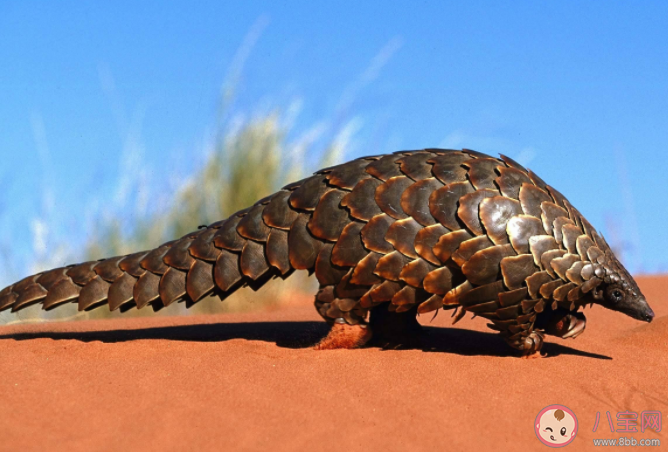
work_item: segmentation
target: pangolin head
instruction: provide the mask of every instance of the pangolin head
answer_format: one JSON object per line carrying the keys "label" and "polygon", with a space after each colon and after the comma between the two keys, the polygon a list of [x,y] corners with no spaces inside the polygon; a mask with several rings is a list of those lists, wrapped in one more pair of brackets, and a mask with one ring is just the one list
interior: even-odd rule
{"label": "pangolin head", "polygon": [[586,283],[595,282],[575,304],[575,309],[567,309],[560,307],[545,310],[537,316],[535,326],[549,334],[564,338],[575,338],[583,332],[586,326],[586,320],[579,308],[588,304],[599,304],[609,309],[627,314],[631,317],[642,321],[651,322],[654,317],[654,313],[650,307],[634,279],[619,261],[601,237],[599,247],[603,252],[592,264],[591,278]]}
{"label": "pangolin head", "polygon": [[591,295],[595,302],[609,309],[623,313],[633,318],[647,322],[651,322],[654,317],[654,313],[647,302],[634,279],[616,257],[609,247],[605,247],[604,254],[605,258],[601,260],[600,265],[603,271],[602,282],[592,290]]}

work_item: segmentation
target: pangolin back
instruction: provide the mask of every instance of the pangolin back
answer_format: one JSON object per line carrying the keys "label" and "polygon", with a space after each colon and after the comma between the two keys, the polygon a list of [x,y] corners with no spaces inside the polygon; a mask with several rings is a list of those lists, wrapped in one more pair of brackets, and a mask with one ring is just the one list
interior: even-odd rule
{"label": "pangolin back", "polygon": [[471,150],[429,149],[362,158],[319,171],[312,176],[290,185],[227,218],[148,251],[60,268],[30,276],[0,291],[0,309],[18,310],[38,302],[47,310],[68,302],[77,302],[80,311],[106,305],[112,310],[151,305],[156,309],[182,300],[191,305],[211,293],[224,297],[246,284],[256,289],[273,277],[288,277],[295,269],[314,272],[320,284],[315,307],[327,320],[342,319],[349,324],[364,323],[369,310],[383,304],[396,313],[416,310],[421,314],[441,308],[460,308],[458,318],[468,311],[491,320],[491,327],[500,331],[510,344],[521,349],[536,346],[526,342],[533,332],[537,315],[547,309],[575,311],[604,285],[617,284],[632,296],[641,297],[638,286],[614,257],[605,241],[563,195],[509,157],[497,159]]}

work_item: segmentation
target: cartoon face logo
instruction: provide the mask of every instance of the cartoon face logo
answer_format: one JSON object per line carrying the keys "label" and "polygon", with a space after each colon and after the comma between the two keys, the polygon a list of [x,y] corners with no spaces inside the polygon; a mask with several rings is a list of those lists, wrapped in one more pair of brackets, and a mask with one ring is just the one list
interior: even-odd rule
{"label": "cartoon face logo", "polygon": [[550,405],[541,410],[537,416],[534,425],[535,432],[539,440],[545,445],[556,448],[565,446],[574,440],[578,429],[578,423],[575,414],[567,407],[560,405]]}

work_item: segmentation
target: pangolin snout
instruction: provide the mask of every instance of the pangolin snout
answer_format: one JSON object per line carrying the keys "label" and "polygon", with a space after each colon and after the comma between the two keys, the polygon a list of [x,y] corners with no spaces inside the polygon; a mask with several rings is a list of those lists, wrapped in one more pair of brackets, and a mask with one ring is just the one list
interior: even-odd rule
{"label": "pangolin snout", "polygon": [[644,298],[641,298],[637,300],[638,307],[635,311],[633,317],[639,320],[648,322],[648,323],[652,321],[655,315],[653,311]]}
{"label": "pangolin snout", "polygon": [[655,315],[652,309],[648,307],[647,310],[647,311],[644,315],[643,320],[650,322],[652,321]]}

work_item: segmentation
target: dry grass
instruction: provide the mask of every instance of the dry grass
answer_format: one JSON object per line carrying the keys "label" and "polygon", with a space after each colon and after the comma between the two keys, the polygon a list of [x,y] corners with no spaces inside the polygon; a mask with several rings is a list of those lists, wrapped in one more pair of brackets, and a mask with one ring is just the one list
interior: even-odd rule
{"label": "dry grass", "polygon": [[[8,284],[26,275],[73,263],[127,254],[156,247],[205,225],[218,221],[318,169],[345,160],[345,153],[354,153],[356,133],[360,125],[359,118],[348,113],[359,91],[373,81],[401,43],[391,39],[370,62],[369,66],[344,91],[340,102],[329,116],[307,124],[298,119],[302,101],[298,98],[282,108],[265,109],[250,116],[247,109],[234,107],[235,92],[246,60],[266,23],[260,19],[250,30],[232,63],[229,76],[223,85],[218,122],[198,153],[199,145],[179,154],[175,159],[188,162],[186,174],[160,174],[159,178],[151,177],[155,169],[142,160],[141,123],[119,128],[124,145],[121,151],[120,172],[115,191],[95,194],[82,193],[80,213],[85,217],[73,221],[62,217],[53,205],[31,221],[33,241],[32,253],[17,253],[14,239],[0,237],[0,262],[4,263],[3,283]],[[204,300],[188,311],[181,304],[159,311],[164,314],[181,314],[187,312],[212,312],[266,308],[295,299],[304,300],[304,293],[312,293],[316,282],[300,272],[285,281],[273,280],[256,293],[244,288],[222,302]],[[68,318],[111,317],[121,314],[101,308],[87,313],[77,313],[73,304],[47,313],[34,306],[15,314],[0,312],[0,324],[21,321],[37,321]],[[106,70],[100,72],[103,89],[111,98],[112,107],[119,104],[111,74]],[[128,311],[124,316],[153,314],[150,308]],[[57,199],[57,193],[50,193],[46,184],[41,197],[47,201]],[[8,220],[3,213],[0,201],[0,220]],[[43,133],[44,150],[47,155],[46,137]]]}

